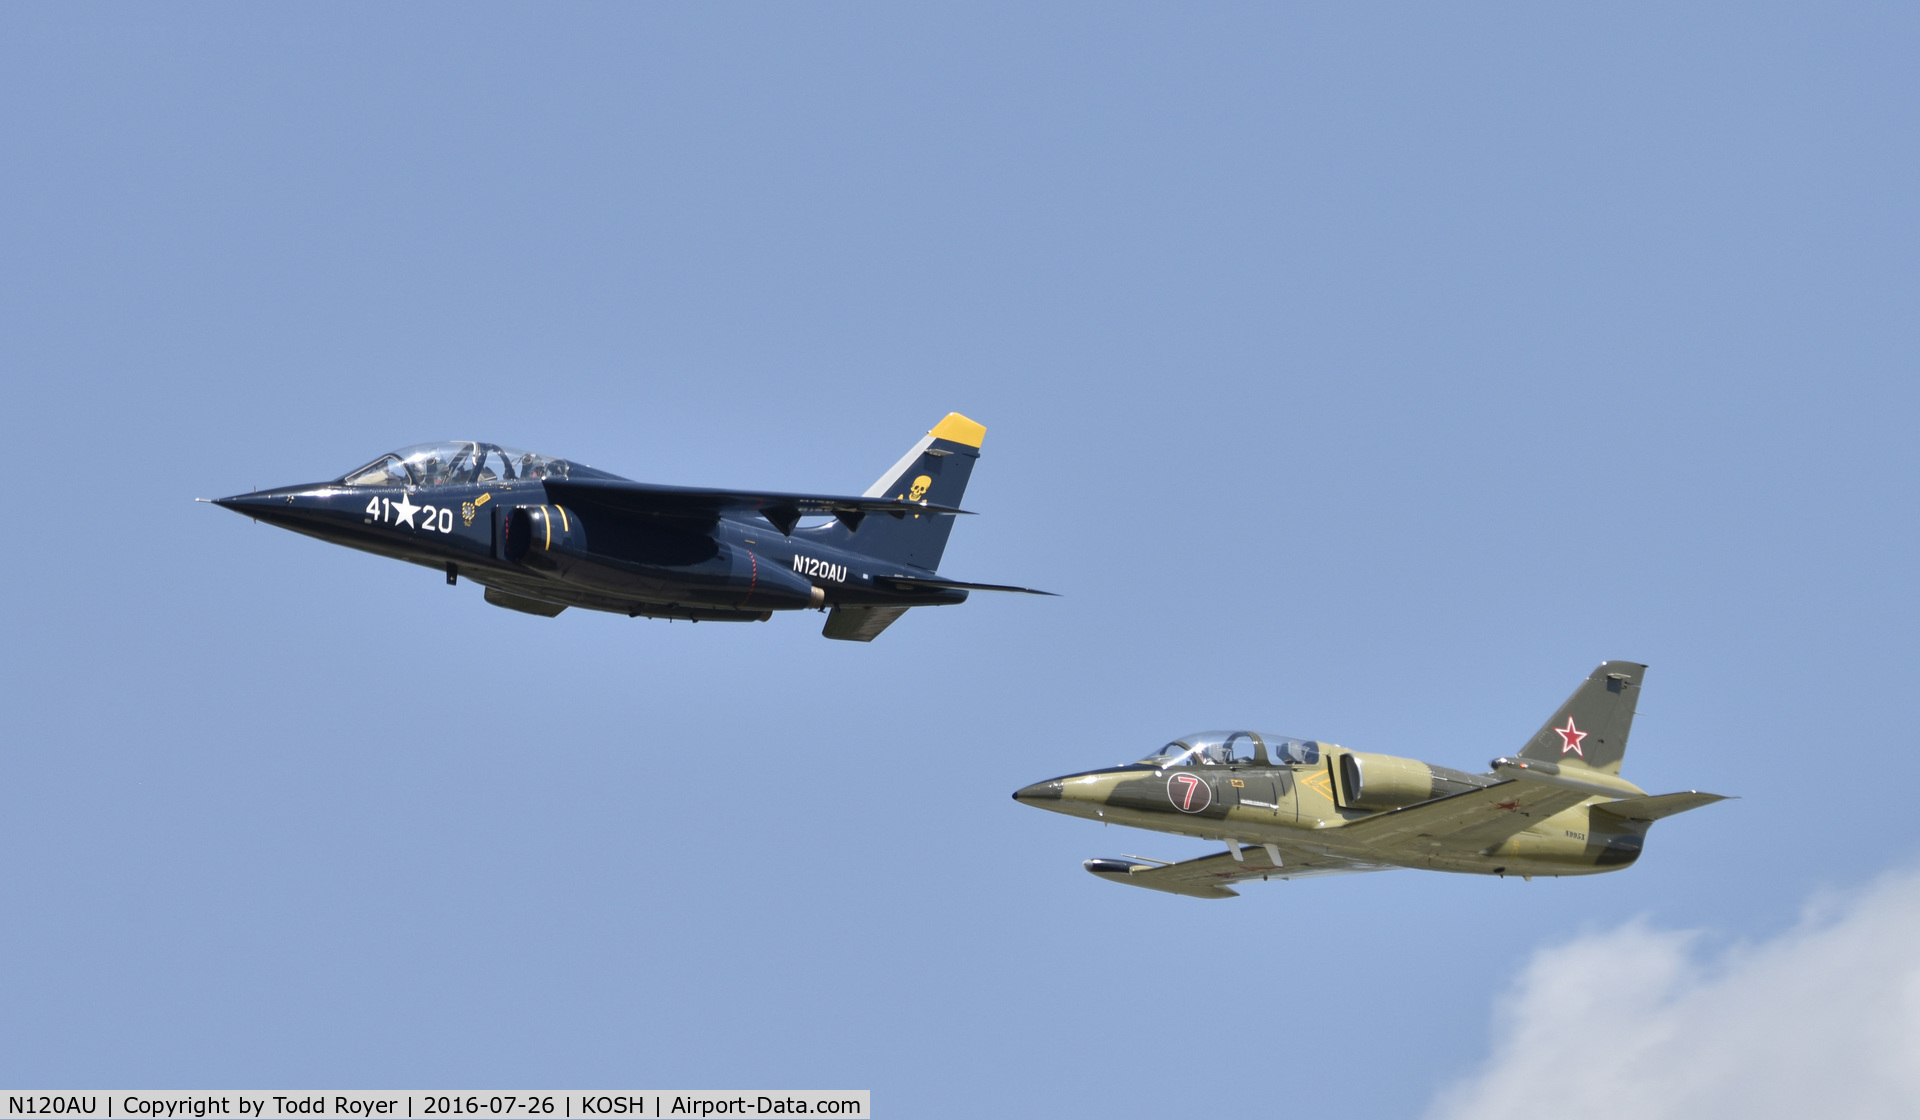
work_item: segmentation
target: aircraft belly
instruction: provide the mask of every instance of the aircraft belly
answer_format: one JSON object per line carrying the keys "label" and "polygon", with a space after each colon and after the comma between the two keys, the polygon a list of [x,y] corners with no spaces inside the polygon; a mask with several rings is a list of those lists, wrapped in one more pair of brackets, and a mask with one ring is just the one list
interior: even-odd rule
{"label": "aircraft belly", "polygon": [[469,573],[463,571],[474,583],[520,597],[541,600],[580,608],[626,614],[631,613],[635,601],[593,593],[550,580],[533,579],[491,569]]}
{"label": "aircraft belly", "polygon": [[[1261,842],[1270,838],[1264,834],[1256,836],[1256,827],[1249,825],[1232,825],[1224,820],[1185,815],[1157,810],[1146,810],[1110,805],[1092,807],[1101,810],[1099,818],[1108,823],[1179,835],[1218,840],[1234,837],[1250,843]],[[1090,812],[1082,815],[1095,815]]]}
{"label": "aircraft belly", "polygon": [[263,516],[255,518],[296,533],[334,544],[390,558],[439,567],[449,557],[426,555],[427,551],[409,539],[335,523],[313,521],[275,520]]}
{"label": "aircraft belly", "polygon": [[[1294,843],[1301,839],[1302,830],[1266,810],[1257,815],[1237,809],[1229,811],[1224,819],[1180,814],[1163,810],[1147,810],[1120,805],[1085,802],[1062,802],[1075,808],[1060,808],[1056,811],[1103,820],[1107,823],[1214,840],[1236,839],[1246,844],[1257,845],[1270,842]],[[1042,807],[1055,808],[1052,803]]]}
{"label": "aircraft belly", "polygon": [[1249,807],[1243,804],[1232,808],[1227,812],[1226,823],[1231,825],[1270,830],[1284,828],[1290,831],[1295,827],[1291,814],[1284,815],[1274,809]]}
{"label": "aircraft belly", "polygon": [[548,579],[529,578],[509,570],[490,568],[469,572],[463,568],[461,572],[477,584],[516,596],[585,609],[634,616],[688,619],[693,618],[703,621],[763,621],[766,611],[750,609],[730,611],[693,605],[685,597],[674,601],[653,601],[609,595]]}
{"label": "aircraft belly", "polygon": [[1113,824],[1166,832],[1178,832],[1182,830],[1175,826],[1190,823],[1172,820],[1167,813],[1139,810],[1123,806],[1101,805],[1089,802],[1064,802],[1061,804],[1072,807],[1057,810]]}
{"label": "aircraft belly", "polygon": [[1403,843],[1393,855],[1397,862],[1442,871],[1483,874],[1499,872],[1510,875],[1570,876],[1603,873],[1630,864],[1639,852],[1638,838],[1592,831],[1587,806],[1583,805],[1556,814],[1489,847],[1469,851],[1457,845],[1423,842],[1432,850],[1422,853],[1417,843]]}

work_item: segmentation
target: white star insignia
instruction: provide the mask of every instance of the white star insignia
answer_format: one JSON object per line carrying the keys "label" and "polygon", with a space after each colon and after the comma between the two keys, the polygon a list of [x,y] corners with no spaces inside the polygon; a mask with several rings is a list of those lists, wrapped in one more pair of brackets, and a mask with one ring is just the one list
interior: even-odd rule
{"label": "white star insignia", "polygon": [[393,503],[391,507],[396,520],[404,521],[410,529],[414,527],[412,519],[419,508],[411,503],[409,495],[403,494],[401,501],[397,503]]}

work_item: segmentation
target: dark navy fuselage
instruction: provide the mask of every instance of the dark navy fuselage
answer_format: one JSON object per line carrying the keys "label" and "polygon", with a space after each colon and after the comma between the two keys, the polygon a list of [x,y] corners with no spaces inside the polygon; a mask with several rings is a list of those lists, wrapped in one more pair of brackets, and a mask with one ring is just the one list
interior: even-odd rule
{"label": "dark navy fuselage", "polygon": [[709,490],[638,483],[579,464],[484,443],[428,444],[395,452],[334,480],[219,498],[218,505],[309,536],[444,571],[486,586],[488,602],[529,613],[552,615],[569,606],[641,616],[722,621],[766,620],[775,611],[815,608],[864,612],[827,636],[868,640],[907,607],[963,603],[970,585],[943,579],[934,572],[977,450],[978,425],[950,416],[866,494],[855,497]]}

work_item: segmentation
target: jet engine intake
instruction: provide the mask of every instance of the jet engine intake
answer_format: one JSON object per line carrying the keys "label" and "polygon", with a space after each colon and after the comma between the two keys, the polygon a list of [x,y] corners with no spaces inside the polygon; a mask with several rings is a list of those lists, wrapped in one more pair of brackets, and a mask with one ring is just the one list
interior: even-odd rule
{"label": "jet engine intake", "polygon": [[1435,774],[1428,764],[1411,759],[1379,754],[1348,752],[1339,756],[1340,780],[1343,806],[1362,809],[1389,809],[1422,802],[1437,796]]}
{"label": "jet engine intake", "polygon": [[552,567],[551,563],[541,563],[547,553],[586,553],[585,527],[577,516],[559,505],[515,506],[505,520],[504,555],[509,562],[539,567]]}

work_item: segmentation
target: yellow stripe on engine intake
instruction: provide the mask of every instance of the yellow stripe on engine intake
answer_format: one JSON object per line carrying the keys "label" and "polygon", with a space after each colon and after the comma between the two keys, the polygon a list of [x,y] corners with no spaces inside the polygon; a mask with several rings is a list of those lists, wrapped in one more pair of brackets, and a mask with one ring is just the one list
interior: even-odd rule
{"label": "yellow stripe on engine intake", "polygon": [[940,421],[928,434],[934,437],[977,448],[982,446],[985,430],[984,426],[954,411]]}
{"label": "yellow stripe on engine intake", "polygon": [[563,520],[563,530],[570,533],[570,520],[564,507],[557,506],[555,507],[560,513]]}
{"label": "yellow stripe on engine intake", "polygon": [[543,520],[546,530],[546,542],[543,549],[550,550],[551,544],[551,514],[547,507],[543,505],[541,508],[543,512]]}

